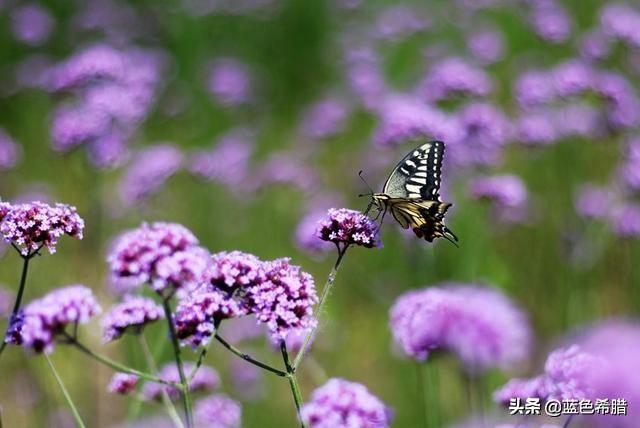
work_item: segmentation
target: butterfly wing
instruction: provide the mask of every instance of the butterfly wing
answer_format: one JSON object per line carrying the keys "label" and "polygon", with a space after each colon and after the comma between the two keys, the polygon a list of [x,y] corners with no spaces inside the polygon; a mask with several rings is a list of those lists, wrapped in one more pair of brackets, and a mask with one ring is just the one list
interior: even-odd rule
{"label": "butterfly wing", "polygon": [[413,150],[402,159],[394,169],[385,183],[383,192],[392,198],[406,198],[439,201],[439,191],[441,180],[441,169],[444,152],[444,143],[440,141],[430,141]]}
{"label": "butterfly wing", "polygon": [[444,223],[444,216],[451,204],[443,203],[439,201],[402,198],[393,198],[388,201],[389,208],[393,216],[404,229],[411,227],[418,238],[423,238],[430,243],[436,238],[443,237],[455,244],[458,239],[453,232],[446,227]]}

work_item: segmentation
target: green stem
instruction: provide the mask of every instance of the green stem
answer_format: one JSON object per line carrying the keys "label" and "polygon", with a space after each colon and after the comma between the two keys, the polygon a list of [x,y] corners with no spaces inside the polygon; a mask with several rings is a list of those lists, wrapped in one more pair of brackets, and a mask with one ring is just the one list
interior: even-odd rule
{"label": "green stem", "polygon": [[301,417],[300,410],[303,404],[303,400],[294,370],[294,369],[290,362],[289,357],[287,350],[285,341],[283,339],[280,343],[280,347],[283,359],[287,372],[287,378],[289,382],[290,387],[293,396],[296,409],[296,414],[302,428],[306,428],[304,422]]}
{"label": "green stem", "polygon": [[279,370],[257,360],[247,354],[244,353],[230,344],[217,333],[216,333],[214,337],[220,343],[228,350],[237,356],[252,364],[257,366],[263,369],[273,373],[281,377],[287,377],[287,373],[283,371]]}
{"label": "green stem", "polygon": [[[319,303],[315,312],[317,317],[318,319],[322,312],[335,280],[339,268],[342,262],[344,256],[349,246],[345,245],[341,250],[338,246],[338,256],[323,288],[322,294]],[[292,368],[294,372],[299,366],[304,356],[312,342],[318,328],[318,324],[309,331],[301,348],[298,352],[293,363]]]}
{"label": "green stem", "polygon": [[424,424],[425,427],[436,428],[440,426],[439,420],[439,416],[437,412],[439,408],[437,385],[437,380],[435,374],[435,367],[428,367],[428,363],[418,363],[418,380],[422,401]]}
{"label": "green stem", "polygon": [[205,345],[201,351],[200,355],[199,355],[195,365],[191,371],[191,372],[187,378],[190,383],[196,375],[197,373],[208,353],[209,348],[211,345],[212,341],[210,339],[209,342]]}
{"label": "green stem", "polygon": [[85,428],[85,425],[82,420],[79,413],[62,381],[51,360],[45,352],[45,357],[64,396],[71,410],[75,420],[78,427]]}
{"label": "green stem", "polygon": [[191,403],[189,391],[189,385],[184,372],[184,368],[181,357],[180,347],[176,333],[169,301],[169,299],[163,300],[163,304],[165,315],[173,348],[175,360],[178,370],[182,387],[182,394],[186,423],[187,428],[191,428],[193,425]]}
{"label": "green stem", "polygon": [[[184,428],[184,426],[165,388],[161,388],[161,396],[163,404],[174,425],[178,428]],[[153,373],[158,373],[158,369],[148,345],[147,341],[142,333],[137,335],[137,336],[149,369]]]}
{"label": "green stem", "polygon": [[6,340],[6,336],[11,326],[12,321],[20,309],[21,303],[23,296],[24,291],[26,284],[29,262],[32,257],[36,252],[32,253],[29,253],[25,256],[21,256],[23,260],[23,265],[21,277],[18,292],[13,308],[12,313],[9,319],[9,324],[5,333],[5,337],[0,345],[0,356],[7,345]]}
{"label": "green stem", "polygon": [[164,380],[156,376],[133,369],[116,362],[104,356],[95,353],[75,339],[69,336],[69,343],[90,357],[103,364],[117,371],[130,374],[135,375],[142,379],[171,386],[175,388],[182,389],[181,385],[174,382]]}

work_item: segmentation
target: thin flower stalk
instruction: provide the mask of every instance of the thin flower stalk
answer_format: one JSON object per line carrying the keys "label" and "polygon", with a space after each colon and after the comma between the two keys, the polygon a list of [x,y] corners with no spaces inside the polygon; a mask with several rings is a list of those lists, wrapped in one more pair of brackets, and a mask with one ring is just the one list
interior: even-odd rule
{"label": "thin flower stalk", "polygon": [[283,339],[280,343],[280,347],[283,359],[287,372],[287,376],[294,400],[296,408],[297,417],[300,422],[302,428],[306,428],[305,424],[301,417],[300,410],[303,404],[302,396],[293,367],[292,367],[287,350],[286,344]]}
{"label": "thin flower stalk", "polygon": [[176,364],[179,373],[181,385],[181,392],[182,396],[187,428],[191,428],[193,425],[193,419],[189,389],[187,378],[184,372],[184,369],[181,357],[180,347],[176,333],[169,301],[166,299],[162,301],[165,313],[165,317],[167,321]]}
{"label": "thin flower stalk", "polygon": [[70,408],[76,423],[79,428],[84,428],[86,427],[81,418],[79,413],[70,396],[66,388],[54,366],[49,356],[45,353],[45,357],[48,364],[51,369],[54,376]]}

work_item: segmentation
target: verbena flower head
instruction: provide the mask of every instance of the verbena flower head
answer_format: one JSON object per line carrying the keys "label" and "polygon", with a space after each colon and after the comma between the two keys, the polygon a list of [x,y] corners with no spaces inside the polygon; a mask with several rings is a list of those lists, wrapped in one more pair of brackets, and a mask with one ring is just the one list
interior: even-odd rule
{"label": "verbena flower head", "polygon": [[259,284],[265,279],[264,262],[257,257],[251,254],[238,251],[232,251],[230,252],[222,252],[216,253],[211,256],[211,264],[206,274],[207,280],[215,289],[221,291],[229,296],[233,295],[236,291],[248,288]]}
{"label": "verbena flower head", "polygon": [[314,104],[305,111],[302,120],[302,132],[306,137],[314,139],[320,139],[332,137],[340,133],[343,129],[350,110],[346,103],[339,98],[329,97]]}
{"label": "verbena flower head", "polygon": [[533,7],[529,18],[532,26],[537,35],[546,41],[553,43],[561,43],[566,41],[571,35],[572,23],[565,9],[554,1],[546,1],[542,2],[531,2]]}
{"label": "verbena flower head", "polygon": [[528,357],[531,343],[531,332],[525,316],[509,299],[498,291],[489,288],[455,284],[445,284],[443,286],[408,292],[398,298],[391,310],[391,328],[394,338],[401,346],[406,354],[420,361],[425,361],[430,352],[440,349],[451,351],[459,357],[469,371],[477,371],[493,367],[508,368],[523,361]]}
{"label": "verbena flower head", "polygon": [[49,86],[51,90],[56,91],[72,89],[81,87],[89,83],[99,80],[119,80],[123,78],[125,73],[125,59],[122,52],[106,44],[96,44],[85,48],[77,52],[63,62],[59,64],[50,71],[49,82]]}
{"label": "verbena flower head", "polygon": [[605,187],[589,184],[585,184],[578,189],[574,204],[577,213],[584,218],[599,219],[604,219],[609,215],[611,206],[613,205],[614,197],[611,189]]}
{"label": "verbena flower head", "polygon": [[148,324],[158,320],[164,318],[163,308],[151,299],[142,297],[132,296],[125,296],[124,301],[113,306],[102,319],[103,337],[104,342],[110,342],[119,338],[128,330],[138,334]]}
{"label": "verbena flower head", "polygon": [[196,427],[219,428],[239,428],[241,424],[242,409],[240,403],[223,394],[216,394],[201,399],[196,402],[194,408],[194,418]]}
{"label": "verbena flower head", "polygon": [[504,54],[504,42],[502,34],[495,30],[487,29],[470,35],[467,40],[467,46],[472,55],[483,63],[488,64],[494,63],[502,58]]}
{"label": "verbena flower head", "polygon": [[488,74],[483,70],[469,63],[462,58],[452,57],[447,58],[433,66],[423,81],[419,84],[418,91],[428,101],[433,102],[459,96],[486,96],[493,90],[493,84]]}
{"label": "verbena flower head", "polygon": [[225,58],[214,61],[209,72],[208,83],[208,88],[210,92],[221,105],[228,106],[235,106],[247,103],[251,99],[253,92],[251,81],[247,67],[239,61],[232,58]]}
{"label": "verbena flower head", "polygon": [[242,309],[239,303],[219,290],[205,291],[199,290],[191,294],[180,300],[176,309],[174,317],[174,321],[176,328],[176,334],[178,338],[196,347],[207,343],[215,331],[215,323],[222,320],[235,317],[246,314],[246,310]]}
{"label": "verbena flower head", "polygon": [[316,236],[325,241],[332,242],[336,244],[348,245],[352,244],[369,248],[380,247],[381,243],[379,239],[377,224],[371,220],[368,216],[358,211],[343,208],[339,209],[332,208],[327,211],[326,217],[319,221],[316,231]]}
{"label": "verbena flower head", "polygon": [[300,410],[301,418],[309,428],[355,427],[366,428],[384,428],[390,426],[392,417],[390,409],[378,398],[369,392],[364,385],[337,378],[333,378],[313,392],[310,399]]}
{"label": "verbena flower head", "polygon": [[31,46],[38,46],[46,42],[55,27],[55,22],[50,13],[42,7],[35,4],[27,4],[14,9],[11,14],[11,27],[15,38],[20,41]]}
{"label": "verbena flower head", "polygon": [[623,203],[612,208],[607,219],[614,233],[618,236],[624,238],[632,238],[640,236],[640,204],[630,202]]}
{"label": "verbena flower head", "polygon": [[237,188],[248,175],[249,161],[253,151],[254,141],[253,133],[245,129],[235,129],[226,134],[217,142],[215,147],[211,150],[198,152],[193,155],[188,169],[197,176],[207,180],[216,181]]}
{"label": "verbena flower head", "polygon": [[515,139],[520,142],[529,145],[549,145],[555,143],[561,136],[557,125],[551,112],[547,111],[538,111],[534,112],[528,112],[522,115],[517,121],[515,125]]}
{"label": "verbena flower head", "polygon": [[136,375],[134,375],[123,373],[115,373],[112,377],[107,388],[107,390],[111,393],[123,395],[128,395],[136,389],[139,379]]}
{"label": "verbena flower head", "polygon": [[198,240],[189,230],[180,224],[172,223],[157,222],[150,224],[144,223],[138,228],[125,232],[118,237],[112,246],[107,257],[113,283],[116,289],[123,291],[146,282],[150,283],[156,279],[156,269],[158,263],[167,257],[197,248]]}
{"label": "verbena flower head", "polygon": [[499,163],[502,159],[502,152],[510,137],[510,124],[503,112],[497,107],[489,103],[483,102],[473,102],[462,108],[458,115],[458,119],[463,135],[457,143],[451,145],[453,158],[458,163],[465,164],[494,165]]}
{"label": "verbena flower head", "polygon": [[606,368],[605,360],[593,354],[586,352],[576,345],[565,348],[560,348],[550,353],[546,361],[543,374],[529,379],[513,379],[495,392],[493,396],[495,401],[504,405],[508,405],[511,398],[519,398],[525,400],[529,398],[538,398],[543,401],[550,400],[573,400],[592,399],[596,398],[593,382],[595,374]]}
{"label": "verbena flower head", "polygon": [[0,171],[8,170],[16,166],[20,159],[21,155],[21,150],[19,145],[8,135],[4,129],[0,127]]}
{"label": "verbena flower head", "polygon": [[[198,370],[195,376],[189,383],[189,391],[193,392],[214,390],[220,386],[220,379],[217,371],[210,367],[202,365]],[[172,402],[180,398],[180,391],[174,387],[153,382],[148,382],[144,384],[143,393],[145,399],[159,401],[162,395],[162,388],[166,391]],[[161,368],[159,375],[160,378],[168,382],[180,383],[180,378],[178,369],[175,363],[169,363]],[[187,376],[196,365],[192,363],[185,363],[183,366],[184,371]]]}
{"label": "verbena flower head", "polygon": [[83,239],[84,221],[77,213],[75,207],[58,203],[52,206],[42,202],[36,201],[35,202],[19,204],[0,203],[0,232],[6,242],[11,243],[20,248],[21,254],[25,256],[43,246],[51,253],[55,252],[58,238],[65,234],[78,239]]}
{"label": "verbena flower head", "polygon": [[167,144],[160,144],[142,150],[134,159],[126,171],[119,185],[119,189],[120,197],[125,207],[130,207],[147,199],[152,195],[160,190],[164,183],[182,167],[183,159],[182,153],[174,146]]}
{"label": "verbena flower head", "polygon": [[71,285],[53,291],[43,297],[28,304],[17,319],[12,320],[13,337],[10,343],[21,345],[38,353],[44,352],[48,354],[53,351],[55,337],[64,331],[68,325],[85,324],[94,316],[100,313],[101,309],[90,289],[82,285]]}
{"label": "verbena flower head", "polygon": [[206,278],[205,273],[208,267],[210,260],[209,252],[199,247],[194,247],[184,251],[180,251],[162,258],[155,264],[155,272],[151,281],[151,285],[154,290],[162,295],[167,295],[167,290],[181,290],[181,292],[188,292],[200,286]]}
{"label": "verbena flower head", "polygon": [[503,221],[515,222],[522,221],[526,215],[526,211],[528,199],[528,193],[524,184],[520,178],[514,175],[498,175],[496,176],[476,178],[469,186],[469,191],[472,198],[479,199],[486,199],[491,201],[496,215]]}
{"label": "verbena flower head", "polygon": [[250,310],[256,317],[259,323],[266,324],[273,338],[284,340],[292,330],[303,328],[311,328],[315,326],[317,321],[313,315],[313,305],[318,302],[314,281],[310,274],[303,272],[299,266],[291,265],[288,258],[283,258],[265,263],[265,280],[249,289],[247,295]]}

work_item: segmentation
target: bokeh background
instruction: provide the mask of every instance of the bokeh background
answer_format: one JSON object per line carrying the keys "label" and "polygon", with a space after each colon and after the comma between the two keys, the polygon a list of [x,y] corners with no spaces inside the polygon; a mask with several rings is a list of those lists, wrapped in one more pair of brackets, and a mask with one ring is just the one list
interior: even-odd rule
{"label": "bokeh background", "polygon": [[[87,224],[83,241],[62,238],[56,254],[39,256],[30,266],[26,302],[61,284],[83,283],[94,289],[106,309],[115,299],[108,286],[105,256],[112,237],[147,220],[184,223],[211,252],[239,249],[267,259],[288,256],[313,275],[320,289],[336,256],[312,236],[316,218],[331,206],[364,209],[366,187],[358,177],[359,169],[377,190],[399,158],[424,139],[439,138],[447,143],[442,197],[453,204],[447,222],[460,238],[459,249],[446,242],[424,243],[389,221],[383,229],[383,249],[350,249],[340,272],[310,361],[300,375],[305,396],[328,375],[361,382],[395,410],[395,427],[414,427],[423,424],[417,365],[394,348],[387,315],[396,297],[407,290],[447,281],[492,285],[502,290],[527,312],[536,340],[529,363],[514,372],[523,376],[538,372],[548,351],[578,329],[612,318],[637,316],[640,305],[636,261],[640,251],[640,207],[634,200],[640,185],[640,142],[635,133],[640,121],[640,103],[635,90],[640,69],[640,8],[606,1],[523,1],[477,0],[396,2],[347,0],[307,1],[268,0],[74,1],[0,1],[0,15],[0,197],[9,201],[38,199],[75,205]],[[26,357],[21,349],[9,348],[0,362],[0,402],[6,427],[72,426],[65,404],[43,357]],[[163,408],[106,393],[111,371],[60,345],[52,356],[89,427],[115,426],[136,421],[158,424]],[[245,427],[296,426],[287,382],[255,372],[214,344],[206,362],[223,376],[222,391],[242,402]],[[431,361],[439,375],[438,397],[431,400],[447,426],[472,415],[458,361],[444,354]],[[97,321],[80,334],[95,349],[142,369],[143,357],[132,337],[103,347]],[[252,328],[230,322],[228,335],[259,357],[279,365],[279,357],[262,334],[246,333]],[[0,281],[6,295],[15,293],[22,263],[16,254],[6,247],[0,259]],[[491,370],[483,378],[479,400],[488,415],[506,416],[491,400],[491,393],[514,374]],[[152,326],[146,333],[159,362],[169,361],[172,355],[162,326]]]}

